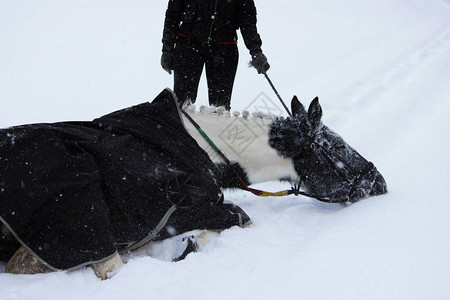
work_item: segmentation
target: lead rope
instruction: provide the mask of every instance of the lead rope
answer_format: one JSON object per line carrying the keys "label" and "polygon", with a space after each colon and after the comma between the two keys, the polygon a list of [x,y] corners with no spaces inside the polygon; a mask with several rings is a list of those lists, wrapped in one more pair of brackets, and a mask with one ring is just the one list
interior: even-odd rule
{"label": "lead rope", "polygon": [[284,102],[274,85],[269,77],[266,72],[264,73],[263,73],[269,84],[275,93],[277,97],[280,101],[286,111],[290,117],[293,117],[292,113],[290,111]]}

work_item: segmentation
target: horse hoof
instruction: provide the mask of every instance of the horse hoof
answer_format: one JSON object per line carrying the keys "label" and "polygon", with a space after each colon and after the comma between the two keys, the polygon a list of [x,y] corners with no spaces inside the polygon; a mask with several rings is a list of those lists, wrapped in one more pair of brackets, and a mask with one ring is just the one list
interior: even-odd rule
{"label": "horse hoof", "polygon": [[94,264],[91,267],[94,272],[96,276],[102,280],[110,279],[111,278],[118,273],[120,269],[124,264],[119,254],[117,252],[113,257],[103,262]]}
{"label": "horse hoof", "polygon": [[219,232],[208,230],[206,230],[195,236],[190,236],[183,238],[182,243],[182,244],[186,244],[186,246],[182,254],[171,261],[175,262],[178,262],[185,259],[186,258],[188,254],[201,251],[212,239],[217,238],[220,234]]}
{"label": "horse hoof", "polygon": [[22,246],[15,252],[15,253],[9,261],[6,266],[5,271],[6,273],[17,274],[31,274],[48,273],[53,271],[46,266],[37,258],[33,254],[27,250]]}
{"label": "horse hoof", "polygon": [[195,238],[194,236],[190,236],[185,238],[182,241],[183,245],[185,242],[186,246],[186,247],[181,255],[177,257],[172,260],[174,262],[178,262],[185,259],[189,253],[198,252],[199,248]]}

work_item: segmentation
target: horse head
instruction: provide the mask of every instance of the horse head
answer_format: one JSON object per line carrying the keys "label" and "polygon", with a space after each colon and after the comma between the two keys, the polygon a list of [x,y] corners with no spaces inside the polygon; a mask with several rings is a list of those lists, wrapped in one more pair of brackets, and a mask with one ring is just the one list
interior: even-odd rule
{"label": "horse head", "polygon": [[330,202],[351,203],[372,196],[387,193],[387,186],[385,180],[373,164],[369,162],[350,146],[338,135],[321,122],[322,110],[317,97],[311,102],[307,112],[298,99],[294,97],[291,104],[293,117],[285,118],[277,118],[272,124],[269,131],[269,143],[280,155],[293,160],[295,170],[299,175],[302,187],[313,197]]}

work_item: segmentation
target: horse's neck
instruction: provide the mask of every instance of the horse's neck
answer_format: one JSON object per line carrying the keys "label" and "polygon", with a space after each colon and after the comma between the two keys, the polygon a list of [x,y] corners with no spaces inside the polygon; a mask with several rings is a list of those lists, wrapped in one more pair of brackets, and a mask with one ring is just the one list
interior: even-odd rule
{"label": "horse's neck", "polygon": [[[269,126],[272,122],[272,118],[266,118],[260,115],[252,116],[243,116],[237,117],[228,113],[197,112],[187,109],[188,114],[194,119],[208,136],[227,157],[230,161],[239,163],[246,172],[250,183],[256,183],[284,179],[298,180],[298,176],[294,169],[293,164],[291,159],[286,159],[279,156],[275,150],[269,146],[268,139],[268,134]],[[208,154],[213,162],[217,163],[224,162],[220,156],[198,131],[187,118],[183,116],[184,122],[188,131],[198,143]]]}

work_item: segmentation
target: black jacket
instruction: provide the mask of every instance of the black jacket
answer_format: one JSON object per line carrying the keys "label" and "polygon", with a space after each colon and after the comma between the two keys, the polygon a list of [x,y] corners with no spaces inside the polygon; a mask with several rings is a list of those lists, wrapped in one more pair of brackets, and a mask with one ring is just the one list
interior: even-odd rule
{"label": "black jacket", "polygon": [[261,50],[261,40],[256,28],[257,16],[255,5],[253,0],[169,0],[164,27],[163,36],[163,51],[169,51],[174,49],[178,35],[181,34],[198,41],[216,43],[237,41],[237,37],[236,30],[240,29],[246,46],[252,55]]}

